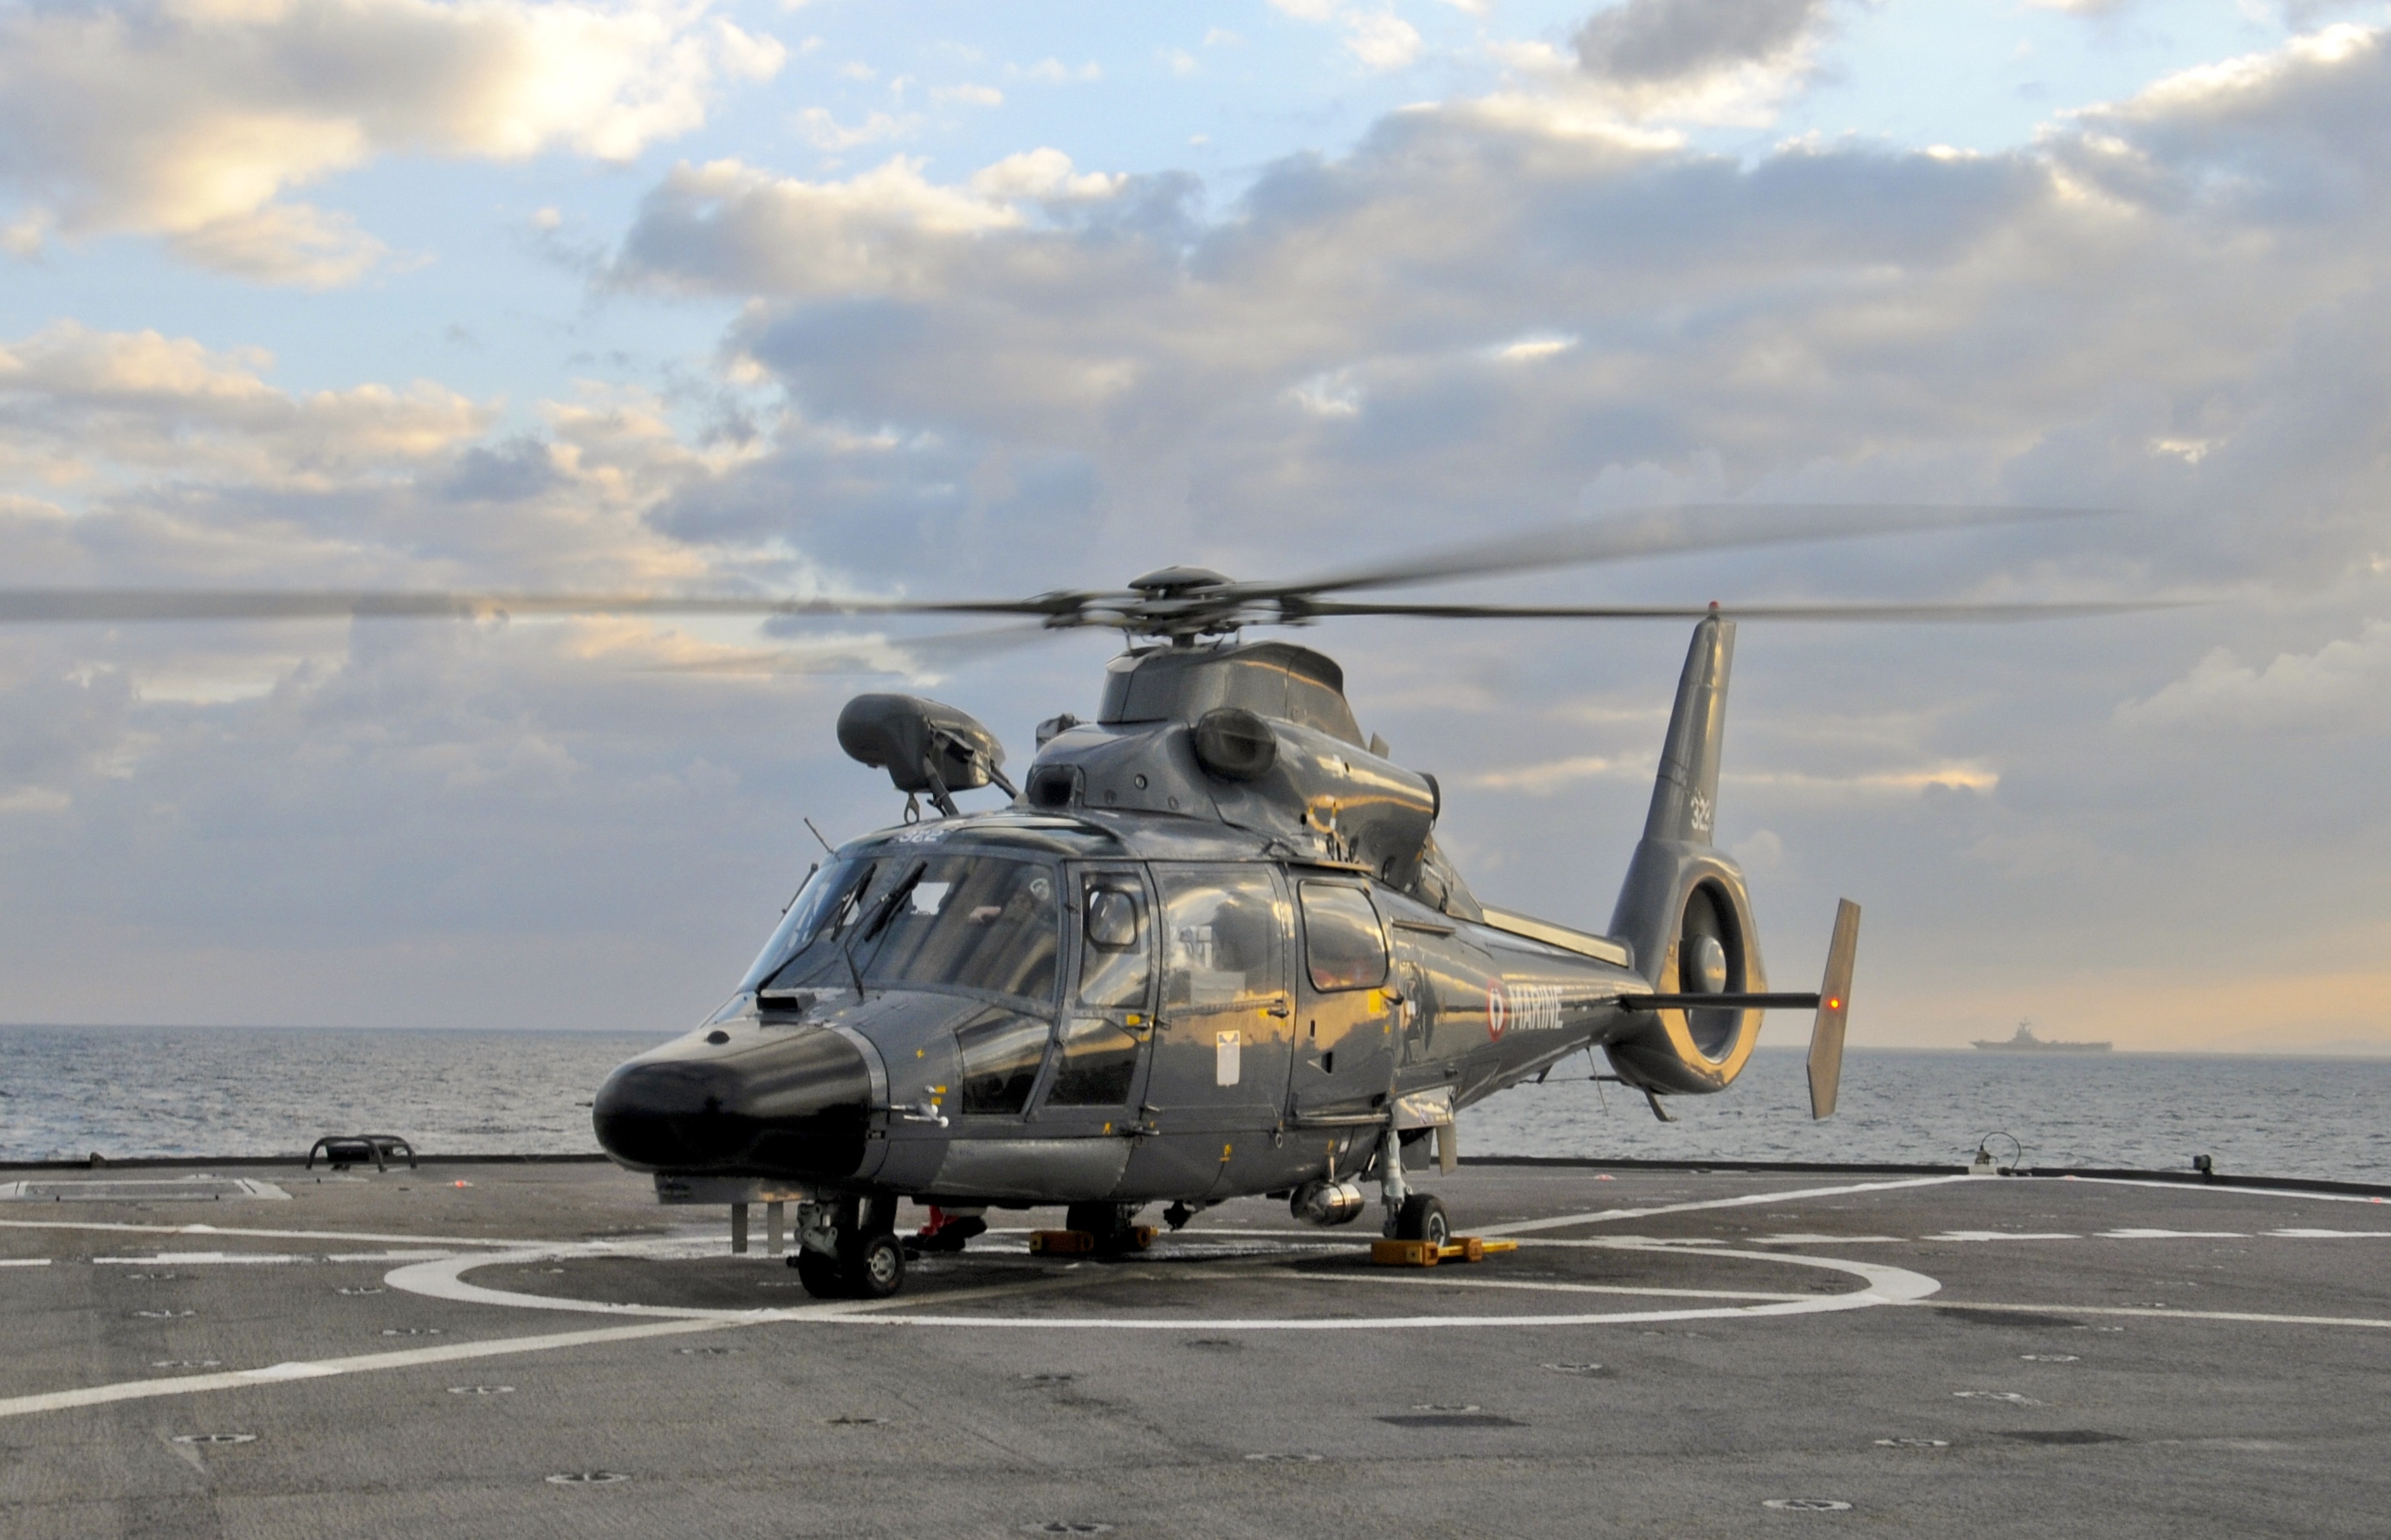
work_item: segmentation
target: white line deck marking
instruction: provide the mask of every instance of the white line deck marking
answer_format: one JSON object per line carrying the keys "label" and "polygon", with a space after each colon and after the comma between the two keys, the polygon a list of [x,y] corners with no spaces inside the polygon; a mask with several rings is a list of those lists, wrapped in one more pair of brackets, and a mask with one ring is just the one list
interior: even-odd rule
{"label": "white line deck marking", "polygon": [[2351,1231],[2314,1228],[2288,1228],[2268,1232],[2268,1236],[2285,1238],[2327,1239],[2332,1238],[2391,1238],[2391,1232],[2380,1231]]}
{"label": "white line deck marking", "polygon": [[[2378,1196],[2331,1193],[2287,1188],[2229,1186],[2113,1177],[2081,1177],[2059,1172],[2056,1180],[2137,1187],[2230,1197],[2298,1198],[2309,1200],[2379,1205],[2391,1201]],[[2055,1179],[2046,1176],[2012,1180],[2044,1181]]]}
{"label": "white line deck marking", "polygon": [[1392,1285],[1416,1285],[1626,1296],[1777,1301],[1810,1301],[1820,1297],[1813,1294],[1746,1290],[1700,1289],[1576,1284],[1549,1281],[1452,1276],[1441,1268],[1379,1272],[1357,1275],[1344,1274],[1293,1273],[1284,1275],[1315,1281],[1372,1283]]}
{"label": "white line deck marking", "polygon": [[415,1249],[376,1252],[310,1254],[265,1252],[250,1253],[213,1251],[172,1252],[166,1250],[147,1256],[97,1256],[89,1259],[92,1265],[140,1265],[295,1264],[393,1262],[446,1259],[459,1254],[452,1249]]}
{"label": "white line deck marking", "polygon": [[681,1319],[632,1326],[453,1344],[304,1363],[285,1363],[259,1369],[130,1381],[0,1400],[0,1417],[213,1391],[245,1388],[293,1379],[324,1378],[691,1332],[719,1329],[741,1323],[710,1319]]}
{"label": "white line deck marking", "polygon": [[[781,1322],[831,1319],[869,1310],[903,1306],[903,1301],[838,1301],[795,1309],[740,1312],[691,1311],[635,1325],[463,1342],[309,1362],[288,1362],[253,1369],[129,1381],[0,1400],[0,1417],[138,1400],[419,1366]],[[1073,1286],[1096,1280],[1075,1277],[960,1291],[945,1299],[968,1299]],[[901,1324],[897,1317],[881,1317],[874,1324]],[[521,1303],[550,1302],[523,1295]],[[492,1258],[463,1259],[487,1265]]]}
{"label": "white line deck marking", "polygon": [[2037,1233],[2005,1231],[1949,1231],[1926,1236],[1920,1238],[1928,1242],[1964,1242],[2072,1240],[2085,1238],[2076,1233]]}
{"label": "white line deck marking", "polygon": [[45,1257],[36,1259],[0,1259],[0,1267],[36,1267],[51,1265],[53,1260]]}
{"label": "white line deck marking", "polygon": [[2100,1233],[2099,1238],[2120,1239],[2251,1238],[2246,1233],[2229,1232],[2187,1232],[2158,1228],[2129,1227]]}
{"label": "white line deck marking", "polygon": [[1707,1210],[1793,1202],[1812,1198],[1901,1189],[1971,1181],[1962,1174],[1927,1177],[1801,1190],[1745,1195],[1732,1197],[1634,1209],[1621,1209],[1510,1223],[1485,1227],[1475,1233],[1489,1237],[1514,1236],[1548,1229]]}
{"label": "white line deck marking", "polygon": [[1904,1304],[1930,1304],[1936,1308],[2030,1314],[2043,1315],[2072,1315],[2082,1314],[2308,1326],[2347,1326],[2391,1329],[2391,1319],[2279,1314],[2165,1308],[2081,1306],[2063,1303],[2033,1304],[1980,1302],[1938,1299],[1931,1301],[1906,1300],[1893,1302]]}
{"label": "white line deck marking", "polygon": [[[37,1221],[0,1219],[0,1228],[58,1230],[285,1239],[307,1239],[513,1249],[561,1244],[564,1242],[518,1238],[469,1237],[420,1235],[223,1227],[205,1224],[167,1225],[87,1221]],[[578,1244],[604,1245],[613,1243],[589,1242]]]}

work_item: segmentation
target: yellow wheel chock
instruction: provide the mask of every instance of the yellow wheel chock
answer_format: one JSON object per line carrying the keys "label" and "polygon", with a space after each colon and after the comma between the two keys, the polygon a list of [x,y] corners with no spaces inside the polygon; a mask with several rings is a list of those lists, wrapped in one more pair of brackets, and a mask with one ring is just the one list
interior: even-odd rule
{"label": "yellow wheel chock", "polygon": [[1378,1265],[1428,1267],[1446,1262],[1478,1262],[1487,1257],[1517,1251],[1519,1243],[1512,1240],[1481,1238],[1475,1236],[1459,1236],[1441,1247],[1427,1241],[1382,1239],[1372,1242],[1371,1260]]}

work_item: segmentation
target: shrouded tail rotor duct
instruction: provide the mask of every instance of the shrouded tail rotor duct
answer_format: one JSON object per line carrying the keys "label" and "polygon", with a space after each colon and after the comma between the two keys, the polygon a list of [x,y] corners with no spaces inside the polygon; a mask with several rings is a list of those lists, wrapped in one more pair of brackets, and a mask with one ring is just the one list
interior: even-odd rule
{"label": "shrouded tail rotor duct", "polygon": [[[1732,899],[1713,882],[1696,886],[1687,897],[1680,918],[1675,958],[1676,988],[1680,993],[1697,994],[1741,991],[1745,987],[1743,928]],[[1712,1061],[1724,1059],[1734,1045],[1746,1012],[1729,1009],[1687,1011],[1689,1034],[1697,1050]]]}
{"label": "shrouded tail rotor duct", "polygon": [[[1731,861],[1712,850],[1685,861],[1664,950],[1648,974],[1659,991],[1687,995],[1764,992],[1767,988],[1743,881]],[[1640,1031],[1607,1048],[1615,1068],[1630,1082],[1657,1091],[1696,1093],[1721,1090],[1739,1073],[1755,1043],[1763,1012],[1723,1006],[1639,1013]]]}

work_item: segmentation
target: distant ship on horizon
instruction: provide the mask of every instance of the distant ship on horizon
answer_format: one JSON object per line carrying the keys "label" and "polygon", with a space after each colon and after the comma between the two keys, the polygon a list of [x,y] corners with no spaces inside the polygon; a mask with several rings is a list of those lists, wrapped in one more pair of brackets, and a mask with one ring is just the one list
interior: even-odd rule
{"label": "distant ship on horizon", "polygon": [[2110,1041],[2087,1042],[2046,1041],[2036,1038],[2033,1033],[2031,1021],[2020,1021],[2016,1033],[2010,1040],[1973,1040],[1973,1046],[1979,1050],[2000,1052],[2111,1052],[2113,1046]]}

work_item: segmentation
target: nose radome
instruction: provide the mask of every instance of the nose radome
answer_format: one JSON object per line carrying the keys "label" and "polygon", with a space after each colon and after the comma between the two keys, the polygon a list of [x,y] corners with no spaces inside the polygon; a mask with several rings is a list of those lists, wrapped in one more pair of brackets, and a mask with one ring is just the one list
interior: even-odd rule
{"label": "nose radome", "polygon": [[635,1169],[679,1171],[741,1171],[822,1178],[848,1175],[861,1163],[871,1108],[871,1075],[861,1052],[835,1031],[802,1029],[772,1035],[731,1052],[637,1059],[615,1069],[593,1100],[593,1124],[601,1145],[617,1160]]}

